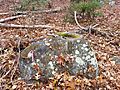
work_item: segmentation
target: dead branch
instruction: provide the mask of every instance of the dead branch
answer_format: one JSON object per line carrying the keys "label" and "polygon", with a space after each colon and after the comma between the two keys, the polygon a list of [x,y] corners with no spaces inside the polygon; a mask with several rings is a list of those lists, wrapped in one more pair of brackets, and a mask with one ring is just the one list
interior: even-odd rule
{"label": "dead branch", "polygon": [[0,19],[0,23],[11,20],[22,17],[26,17],[28,15],[17,15],[19,16],[14,16],[3,19]]}
{"label": "dead branch", "polygon": [[10,24],[4,23],[0,23],[0,27],[4,27],[17,28],[55,28],[53,26],[45,25],[22,25]]}
{"label": "dead branch", "polygon": [[[74,11],[74,16],[76,24],[78,25],[80,30],[76,31],[77,32],[84,32],[84,31],[89,33],[89,34],[93,33],[98,34],[102,36],[108,37],[111,36],[106,33],[102,31],[100,31],[100,28],[94,28],[96,27],[100,24],[91,25],[87,27],[82,27],[78,22],[76,14],[78,12]],[[82,29],[82,30],[81,31],[81,29]]]}
{"label": "dead branch", "polygon": [[76,14],[78,12],[74,11],[74,18],[76,23],[79,27],[81,29],[86,29],[86,28],[81,26],[78,22]]}
{"label": "dead branch", "polygon": [[0,13],[0,15],[8,15],[10,13]]}
{"label": "dead branch", "polygon": [[58,12],[62,10],[62,8],[58,7],[54,9],[45,10],[41,10],[31,11],[16,11],[18,12],[13,11],[4,13],[0,13],[0,15],[7,15],[12,14],[13,15],[22,14],[33,13],[37,14],[38,13],[53,13]]}
{"label": "dead branch", "polygon": [[[32,13],[51,13],[58,12],[62,10],[62,8],[58,7],[54,9],[45,10],[39,11],[32,11]],[[26,14],[28,12],[27,10]],[[25,12],[24,11],[24,13],[25,13]]]}
{"label": "dead branch", "polygon": [[92,26],[91,24],[89,27],[84,27],[80,25],[77,19],[77,15],[76,17],[77,12],[75,10],[74,13],[74,18],[76,23],[79,27],[80,29],[89,31],[90,33],[92,29],[96,30],[95,26],[96,27],[100,24],[96,24]]}

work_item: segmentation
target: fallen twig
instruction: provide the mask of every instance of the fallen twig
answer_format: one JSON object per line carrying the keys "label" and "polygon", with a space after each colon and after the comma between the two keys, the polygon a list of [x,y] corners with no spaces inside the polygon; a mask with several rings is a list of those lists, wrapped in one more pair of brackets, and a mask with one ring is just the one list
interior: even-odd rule
{"label": "fallen twig", "polygon": [[51,13],[58,12],[62,10],[62,8],[58,7],[54,9],[45,10],[41,10],[31,11],[16,11],[18,12],[13,11],[4,13],[0,13],[0,15],[6,15],[11,14],[15,15],[18,14],[22,14],[33,13],[37,14],[38,13]]}
{"label": "fallen twig", "polygon": [[10,13],[8,13],[0,13],[0,15],[6,15]]}
{"label": "fallen twig", "polygon": [[78,22],[76,14],[78,12],[74,11],[74,18],[77,25],[82,29],[86,29],[86,28],[81,26]]}
{"label": "fallen twig", "polygon": [[[33,13],[51,13],[58,12],[62,10],[62,8],[58,7],[54,9],[45,10],[37,11],[31,11]],[[24,13],[28,13],[30,11],[25,11]]]}
{"label": "fallen twig", "polygon": [[11,20],[22,17],[26,17],[28,15],[17,15],[19,16],[14,16],[3,19],[0,19],[0,23]]}
{"label": "fallen twig", "polygon": [[[94,33],[97,34],[101,34],[99,35],[108,37],[111,36],[106,33],[102,31],[100,31],[100,28],[94,28],[96,27],[100,24],[91,25],[87,27],[82,27],[78,22],[76,14],[78,12],[74,11],[74,16],[76,24],[79,26],[80,30],[76,31],[77,32],[83,32],[84,31],[89,33],[90,34]],[[87,34],[86,36],[88,36]],[[81,29],[82,29],[82,30],[81,31]]]}
{"label": "fallen twig", "polygon": [[4,27],[17,28],[55,28],[53,26],[45,25],[22,25],[10,24],[4,23],[0,23],[0,27]]}

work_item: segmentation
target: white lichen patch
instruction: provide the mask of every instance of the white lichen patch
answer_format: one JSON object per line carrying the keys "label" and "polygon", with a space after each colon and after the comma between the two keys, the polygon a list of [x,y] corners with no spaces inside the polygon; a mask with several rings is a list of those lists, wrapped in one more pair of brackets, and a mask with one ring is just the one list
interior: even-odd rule
{"label": "white lichen patch", "polygon": [[50,43],[47,41],[45,41],[45,45],[50,46]]}
{"label": "white lichen patch", "polygon": [[50,53],[49,56],[52,56]]}
{"label": "white lichen patch", "polygon": [[86,56],[85,60],[86,58],[86,60],[90,59],[90,55],[87,55],[89,56]]}
{"label": "white lichen patch", "polygon": [[77,40],[78,44],[80,41],[81,40]]}
{"label": "white lichen patch", "polygon": [[55,67],[55,71],[58,71],[57,67],[56,69]]}
{"label": "white lichen patch", "polygon": [[82,50],[84,50],[84,47],[81,47]]}
{"label": "white lichen patch", "polygon": [[82,65],[84,65],[84,61],[79,57],[76,57],[75,61],[79,64]]}
{"label": "white lichen patch", "polygon": [[54,71],[52,71],[53,76],[56,72]]}
{"label": "white lichen patch", "polygon": [[37,64],[40,60],[41,59],[36,59]]}
{"label": "white lichen patch", "polygon": [[45,45],[50,46],[50,43],[45,43]]}
{"label": "white lichen patch", "polygon": [[89,51],[89,49],[88,48],[84,48],[85,51]]}
{"label": "white lichen patch", "polygon": [[76,48],[78,48],[77,44],[75,47]]}
{"label": "white lichen patch", "polygon": [[33,66],[37,64],[34,62],[30,64]]}
{"label": "white lichen patch", "polygon": [[55,58],[58,58],[57,54],[56,56],[55,54]]}
{"label": "white lichen patch", "polygon": [[49,39],[49,41],[52,41],[52,39]]}
{"label": "white lichen patch", "polygon": [[92,57],[95,53],[91,51],[90,51],[87,53],[90,54]]}
{"label": "white lichen patch", "polygon": [[86,44],[81,45],[84,47],[85,47],[89,46]]}
{"label": "white lichen patch", "polygon": [[81,53],[77,50],[75,50],[75,54],[79,54]]}
{"label": "white lichen patch", "polygon": [[85,58],[83,55],[82,57],[83,61]]}
{"label": "white lichen patch", "polygon": [[50,69],[54,69],[54,66],[51,60],[48,64],[50,67]]}

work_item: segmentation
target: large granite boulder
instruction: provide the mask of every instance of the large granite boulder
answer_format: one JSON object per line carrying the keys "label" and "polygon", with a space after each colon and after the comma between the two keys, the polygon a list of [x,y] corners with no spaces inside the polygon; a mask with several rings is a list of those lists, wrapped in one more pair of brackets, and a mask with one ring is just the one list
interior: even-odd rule
{"label": "large granite boulder", "polygon": [[68,33],[62,32],[64,33],[56,33],[59,35],[54,36],[50,36],[47,38],[37,42],[33,43],[22,51],[21,53],[21,57],[19,63],[19,67],[21,75],[21,77],[28,80],[31,79],[35,78],[36,75],[40,77],[39,78],[43,77],[46,78],[52,77],[56,74],[60,74],[66,72],[70,74],[71,75],[77,75],[82,73],[84,75],[88,78],[94,78],[97,76],[98,72],[98,66],[97,61],[95,55],[93,51],[89,45],[87,41],[86,41],[77,34],[73,33]]}

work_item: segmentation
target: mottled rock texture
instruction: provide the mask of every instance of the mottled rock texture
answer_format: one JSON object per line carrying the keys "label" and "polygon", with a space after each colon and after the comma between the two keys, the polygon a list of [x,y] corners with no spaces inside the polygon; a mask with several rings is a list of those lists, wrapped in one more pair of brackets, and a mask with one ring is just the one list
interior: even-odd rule
{"label": "mottled rock texture", "polygon": [[40,77],[48,78],[53,76],[56,74],[60,74],[66,72],[67,72],[71,75],[77,75],[82,74],[88,78],[94,78],[97,76],[98,72],[98,67],[96,58],[94,52],[89,45],[87,41],[86,41],[77,34],[69,33],[58,33],[58,35],[54,36],[50,36],[47,38],[37,42],[33,43],[21,52],[21,58],[19,62],[19,66],[21,74],[21,76],[25,79],[29,80],[30,79],[35,78],[36,75]]}

